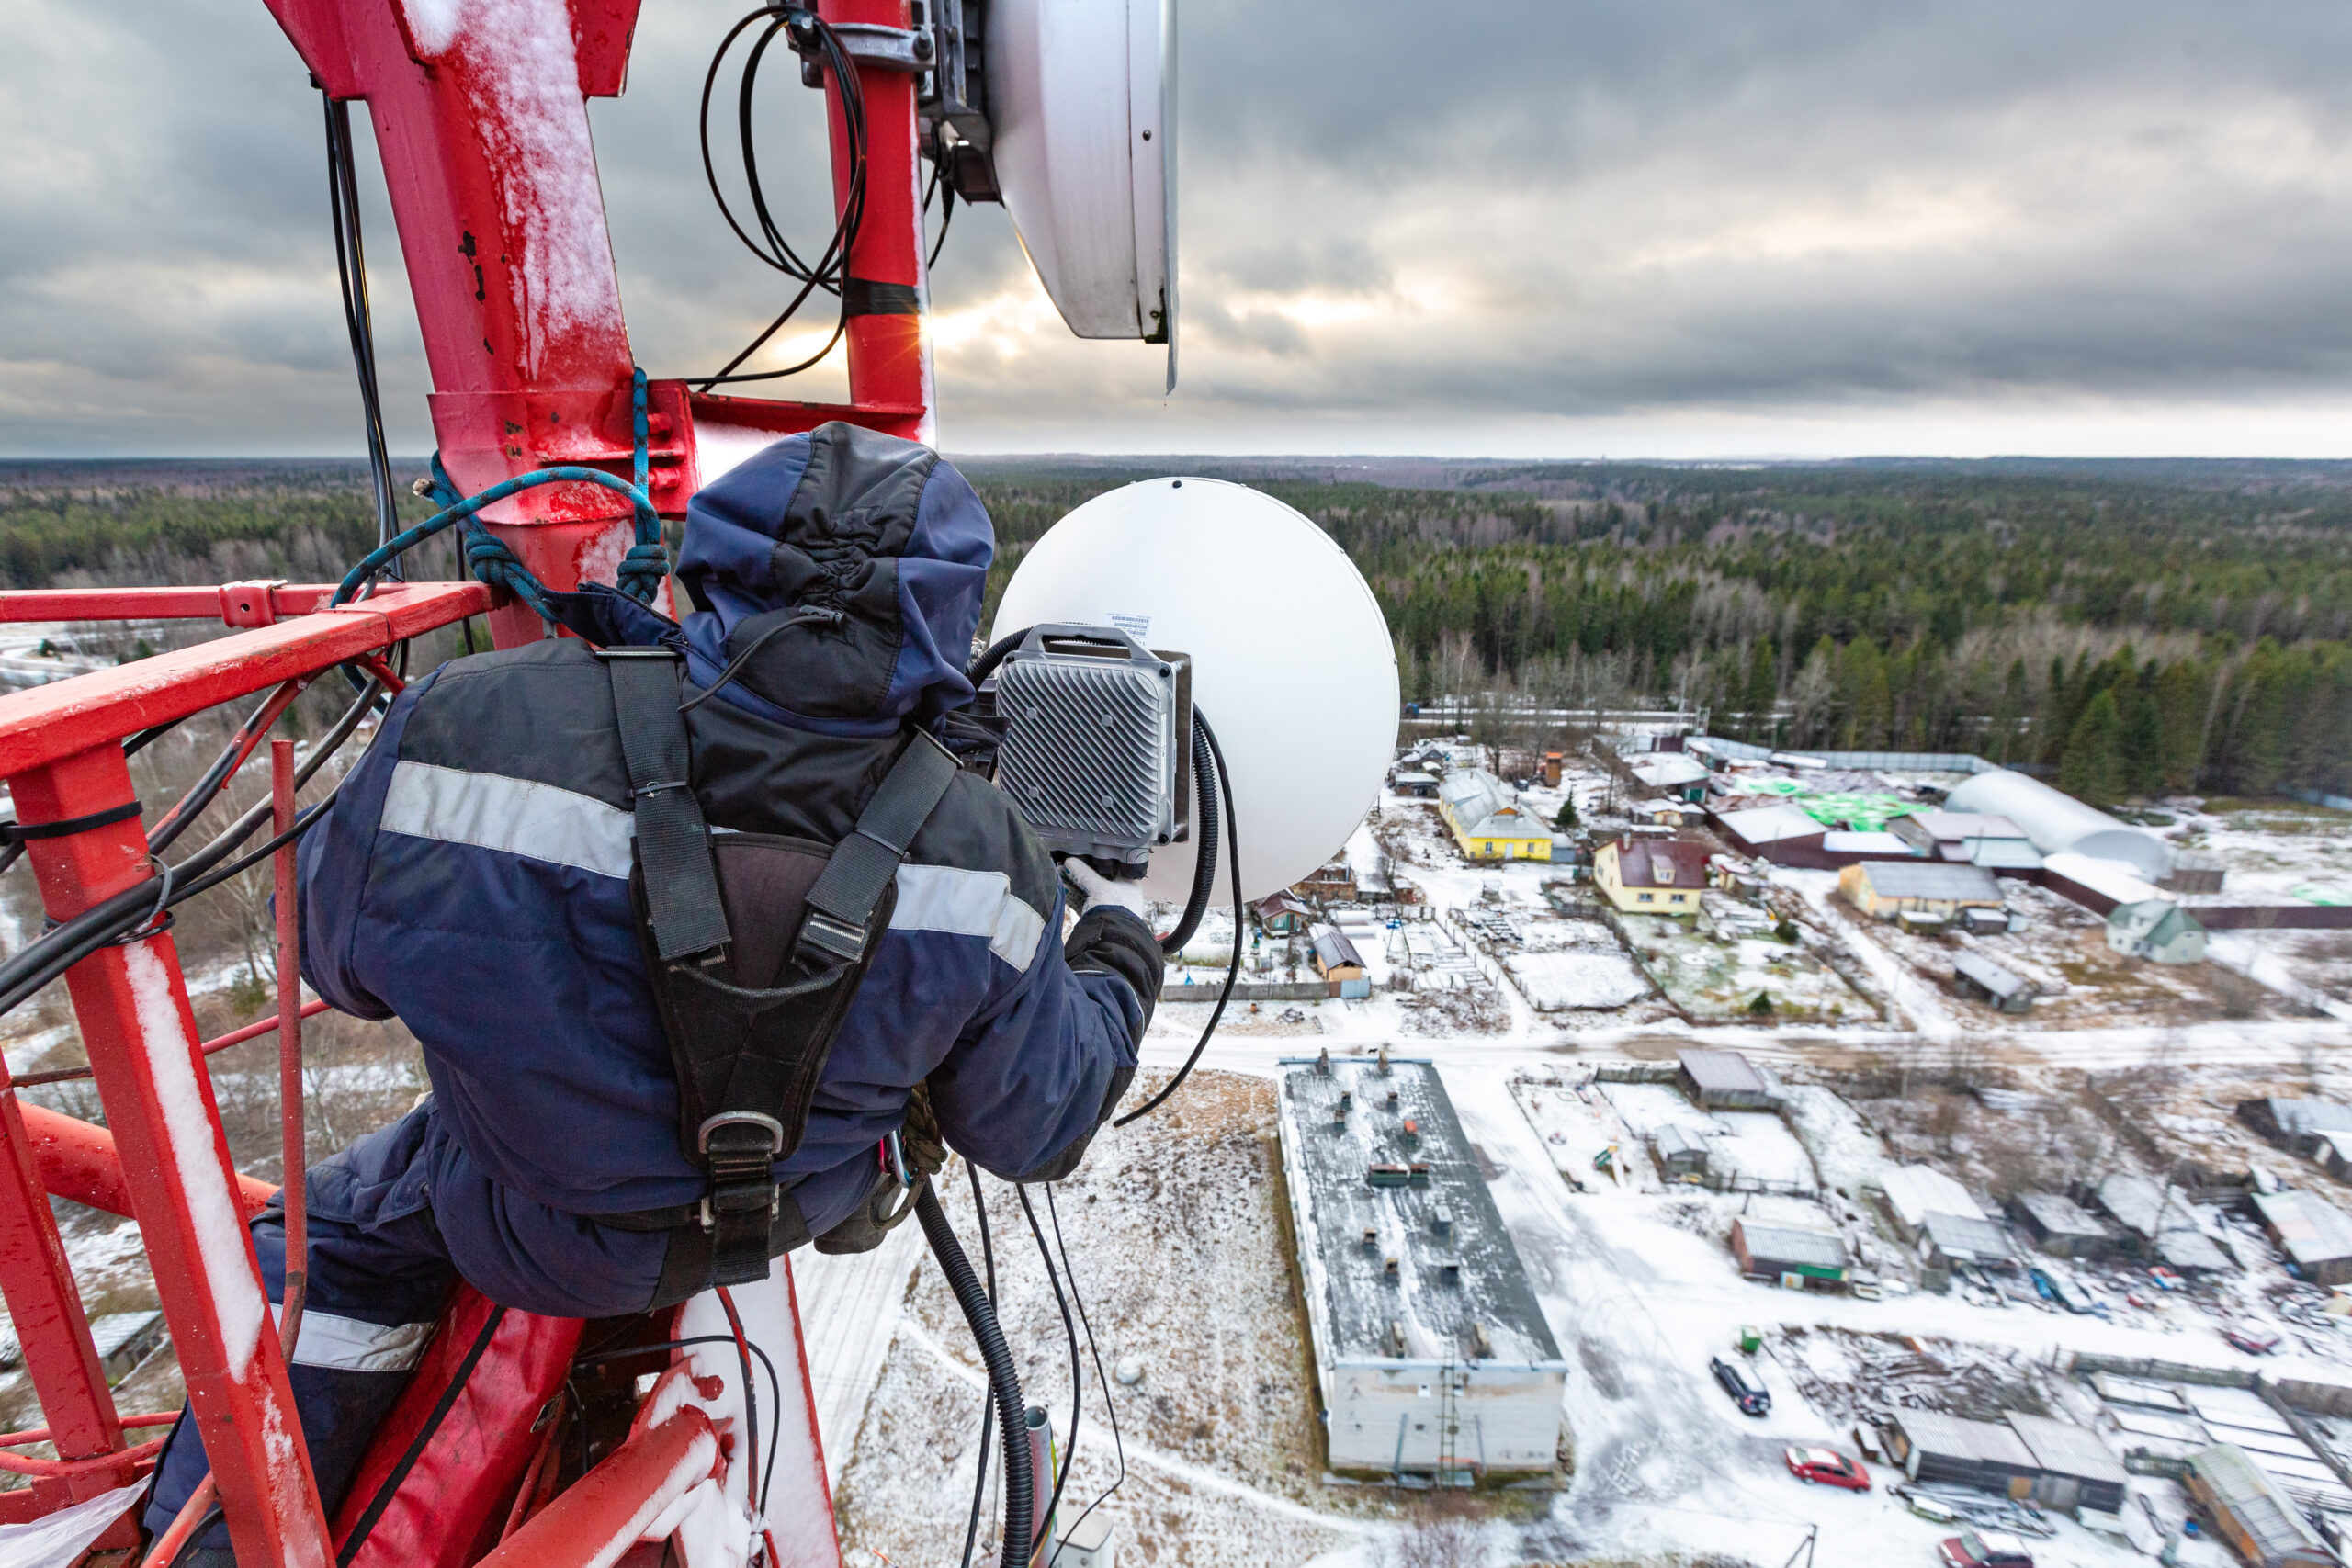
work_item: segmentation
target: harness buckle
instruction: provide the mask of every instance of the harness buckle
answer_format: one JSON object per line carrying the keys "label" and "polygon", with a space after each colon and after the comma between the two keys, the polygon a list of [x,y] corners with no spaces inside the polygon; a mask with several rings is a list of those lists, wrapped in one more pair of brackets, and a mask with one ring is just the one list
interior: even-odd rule
{"label": "harness buckle", "polygon": [[714,1233],[724,1219],[737,1219],[763,1210],[771,1223],[779,1211],[781,1189],[774,1179],[771,1163],[784,1150],[785,1132],[778,1119],[755,1111],[735,1111],[717,1113],[700,1124],[697,1142],[711,1172],[711,1188],[696,1205],[701,1228]]}
{"label": "harness buckle", "polygon": [[866,933],[864,928],[835,918],[811,908],[807,914],[799,938],[800,945],[812,946],[845,961],[856,961],[865,952]]}
{"label": "harness buckle", "polygon": [[[698,1149],[707,1156],[712,1156],[713,1134],[732,1127],[743,1127],[763,1132],[766,1135],[764,1144],[757,1152],[760,1158],[772,1159],[781,1153],[785,1141],[785,1128],[776,1118],[756,1111],[732,1111],[714,1114],[700,1124],[697,1136]],[[732,1161],[742,1159],[750,1150],[741,1140],[729,1137],[717,1157]]]}

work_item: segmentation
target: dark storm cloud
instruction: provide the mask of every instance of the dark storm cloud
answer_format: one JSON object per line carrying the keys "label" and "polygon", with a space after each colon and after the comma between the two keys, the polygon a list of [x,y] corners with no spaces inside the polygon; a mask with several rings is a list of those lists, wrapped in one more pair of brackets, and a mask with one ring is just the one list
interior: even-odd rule
{"label": "dark storm cloud", "polygon": [[[2342,279],[2352,245],[2352,11],[2314,4],[1988,3],[1942,8],[1825,0],[1600,3],[1181,0],[1184,385],[1161,400],[1155,350],[1069,341],[1034,286],[1001,210],[960,211],[935,283],[944,434],[952,446],[1184,447],[1286,443],[1476,451],[1492,430],[1837,419],[1932,406],[1995,421],[2054,400],[2131,408],[2161,427],[2170,409],[2352,404],[2352,321]],[[0,98],[0,451],[349,451],[356,426],[325,231],[317,101],[259,0],[154,0],[134,8],[0,0],[12,50]],[[732,6],[654,0],[641,19],[628,96],[591,111],[637,351],[657,375],[715,366],[775,310],[779,284],[729,236],[703,192],[692,114],[707,53]],[[396,445],[422,450],[424,369],[388,214],[371,193],[372,260]],[[814,102],[778,72],[769,187],[799,231],[815,233],[827,207]]]}

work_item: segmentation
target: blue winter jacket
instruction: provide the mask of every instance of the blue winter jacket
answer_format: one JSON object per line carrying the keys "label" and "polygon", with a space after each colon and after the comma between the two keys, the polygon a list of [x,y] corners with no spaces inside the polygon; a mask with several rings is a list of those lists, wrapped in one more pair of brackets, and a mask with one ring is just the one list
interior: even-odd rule
{"label": "blue winter jacket", "polygon": [[[463,1145],[492,1181],[562,1211],[594,1216],[692,1203],[707,1183],[679,1149],[673,1072],[641,958],[630,902],[631,798],[605,670],[587,642],[566,637],[451,661],[404,691],[300,855],[304,976],[332,1006],[366,1018],[401,1017],[420,1039],[436,1096]],[[933,728],[972,699],[964,675],[993,544],[988,517],[967,482],[927,448],[836,423],[778,443],[707,489],[691,502],[677,576],[696,609],[678,625],[606,589],[559,597],[568,625],[599,643],[667,643],[685,653],[687,696],[707,689],[732,660],[742,669],[689,715],[696,793],[712,828],[839,840],[916,724]],[[944,1140],[988,1169],[1016,1180],[1064,1169],[1129,1081],[1156,983],[1129,955],[1149,933],[1091,914],[1064,947],[1060,895],[1052,862],[992,783],[961,773],[899,867],[891,923],[831,1050],[801,1145],[777,1167],[814,1233],[851,1214],[875,1181],[877,1142],[903,1121],[910,1088],[927,1081]],[[785,623],[811,606],[840,612],[832,621]]]}

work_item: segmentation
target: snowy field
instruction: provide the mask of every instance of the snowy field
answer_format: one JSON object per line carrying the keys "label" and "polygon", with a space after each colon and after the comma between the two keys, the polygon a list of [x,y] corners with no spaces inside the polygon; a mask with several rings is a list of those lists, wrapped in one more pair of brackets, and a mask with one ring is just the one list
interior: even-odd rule
{"label": "snowy field", "polygon": [[1542,1011],[1589,1009],[1608,1010],[1622,1007],[1647,994],[1651,987],[1625,953],[1614,949],[1579,948],[1520,953],[1505,960],[1504,968],[1532,1008]]}

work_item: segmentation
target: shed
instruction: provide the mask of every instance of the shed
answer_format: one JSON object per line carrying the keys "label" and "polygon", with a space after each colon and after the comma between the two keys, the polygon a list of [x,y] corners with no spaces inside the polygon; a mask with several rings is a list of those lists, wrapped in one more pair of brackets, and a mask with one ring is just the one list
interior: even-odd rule
{"label": "shed", "polygon": [[1313,915],[1312,908],[1295,894],[1286,890],[1270,895],[1257,903],[1254,908],[1261,928],[1270,935],[1288,935],[1304,930]]}
{"label": "shed", "polygon": [[2234,1107],[2237,1119],[2278,1149],[2307,1157],[2323,1158],[2328,1152],[2324,1145],[2331,1134],[2352,1134],[2352,1107],[2317,1100],[2271,1097],[2241,1101]]}
{"label": "shed", "polygon": [[1397,795],[1410,798],[1430,799],[1437,797],[1440,781],[1436,775],[1417,770],[1401,770],[1393,776],[1392,787]]}
{"label": "shed", "polygon": [[2150,881],[2160,879],[2171,869],[2171,850],[2157,836],[2129,825],[2022,773],[1995,768],[1970,777],[1953,789],[1943,803],[1948,812],[2006,817],[2045,858],[2055,853],[2073,853],[2123,862]]}
{"label": "shed", "polygon": [[2014,1194],[2007,1204],[2010,1214],[2039,1249],[2052,1256],[2089,1260],[2105,1257],[2115,1251],[2117,1236],[2102,1221],[2064,1195],[2029,1191]]}
{"label": "shed", "polygon": [[1910,1478],[1920,1483],[1955,1484],[2038,1502],[2061,1510],[2088,1509],[2113,1514],[2124,1506],[2128,1476],[2124,1467],[2096,1432],[2064,1421],[2017,1413],[2006,1414],[1999,1422],[1972,1420],[1923,1411],[1903,1410],[1892,1421],[1896,1456]]}
{"label": "shed", "polygon": [[1734,1221],[1729,1244],[1745,1275],[1828,1285],[1843,1284],[1849,1264],[1844,1240],[1833,1231],[1770,1223],[1743,1215]]}
{"label": "shed", "polygon": [[1305,897],[1328,903],[1351,901],[1357,897],[1358,886],[1353,865],[1342,853],[1329,862],[1294,886],[1293,891]]}
{"label": "shed", "polygon": [[1687,753],[1654,753],[1628,763],[1628,771],[1645,786],[1680,801],[1694,803],[1703,798],[1709,771],[1703,762]]}
{"label": "shed", "polygon": [[2127,1235],[2131,1250],[2154,1261],[2161,1261],[2182,1272],[2215,1273],[2235,1267],[2227,1254],[2197,1226],[2187,1199],[2177,1188],[2132,1173],[2117,1173],[2105,1178],[2094,1191],[2095,1205],[2117,1222]]}
{"label": "shed", "polygon": [[1315,926],[1310,932],[1314,964],[1326,979],[1362,977],[1363,961],[1351,940],[1343,932],[1332,926]]}
{"label": "shed", "polygon": [[2099,1434],[2088,1428],[2054,1418],[2012,1412],[2003,1419],[2030,1451],[2041,1472],[2031,1494],[2037,1502],[2063,1511],[2087,1509],[2108,1514],[2120,1513],[2127,1498],[2128,1475],[2125,1468]]}
{"label": "shed", "polygon": [[2337,1560],[2277,1484],[2243,1450],[2233,1444],[2220,1444],[2191,1456],[2186,1482],[2189,1494],[2211,1513],[2218,1531],[2253,1568],[2332,1568]]}
{"label": "shed", "polygon": [[1926,1483],[1955,1484],[2023,1499],[2030,1495],[2041,1469],[2031,1450],[2012,1428],[2006,1425],[1970,1420],[1921,1410],[1903,1409],[1894,1414],[1890,1423],[1894,1456],[1911,1480]]}
{"label": "shed", "polygon": [[1768,1079],[1737,1051],[1693,1048],[1678,1051],[1677,1084],[1694,1103],[1706,1110],[1777,1110],[1781,1102]]}
{"label": "shed", "polygon": [[2149,899],[2120,905],[2108,914],[2105,931],[2110,950],[2161,964],[2200,963],[2206,954],[2206,928],[2173,899]]}
{"label": "shed", "polygon": [[1962,1215],[1938,1212],[1927,1213],[1921,1224],[1918,1249],[1929,1268],[1948,1269],[1963,1264],[1982,1268],[2007,1269],[2015,1265],[2014,1252],[2005,1233],[1996,1223],[1980,1216]]}
{"label": "shed", "polygon": [[1933,810],[1894,818],[1888,828],[1928,856],[1943,862],[1973,864],[1998,873],[2027,874],[2041,868],[2042,857],[2024,832],[2006,817],[1992,814]]}
{"label": "shed", "polygon": [[2291,1190],[2274,1193],[2256,1193],[2252,1201],[2267,1231],[2306,1280],[2325,1286],[2352,1283],[2352,1217],[2313,1193]]}
{"label": "shed", "polygon": [[1980,953],[1964,952],[1955,956],[1953,989],[1961,996],[1985,1003],[2005,1013],[2023,1013],[2029,1010],[2039,989],[2032,983]]}
{"label": "shed", "polygon": [[1794,806],[1778,804],[1714,814],[1713,822],[1733,849],[1744,854],[1779,863],[1823,868],[1827,864],[1819,855],[1826,835],[1825,826]]}
{"label": "shed", "polygon": [[1857,908],[1874,918],[1890,919],[1905,912],[1952,919],[1966,908],[2001,908],[2003,897],[1991,874],[1978,866],[1913,861],[1866,862],[1846,867],[1839,876],[1839,890]]}
{"label": "shed", "polygon": [[1896,1166],[1884,1168],[1880,1175],[1880,1185],[1889,1211],[1905,1239],[1917,1241],[1928,1214],[1939,1213],[1984,1219],[1983,1210],[1958,1181],[1939,1171],[1925,1166]]}
{"label": "shed", "polygon": [[1685,1177],[1703,1177],[1708,1168],[1708,1148],[1703,1139],[1693,1131],[1678,1123],[1668,1122],[1657,1127],[1650,1138],[1651,1147],[1663,1175],[1669,1179],[1679,1179]]}

